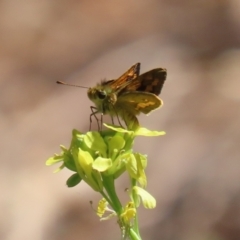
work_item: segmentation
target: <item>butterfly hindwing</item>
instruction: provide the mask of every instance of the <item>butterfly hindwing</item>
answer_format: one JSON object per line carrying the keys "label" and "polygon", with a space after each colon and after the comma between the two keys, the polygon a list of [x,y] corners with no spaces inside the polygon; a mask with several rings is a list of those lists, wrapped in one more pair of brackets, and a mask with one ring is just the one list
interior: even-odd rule
{"label": "butterfly hindwing", "polygon": [[163,86],[164,82],[165,82],[167,73],[166,69],[162,68],[158,68],[149,71],[139,76],[131,81],[124,89],[124,91],[135,91],[152,93],[156,95],[159,95]]}
{"label": "butterfly hindwing", "polygon": [[115,105],[117,111],[121,111],[121,109],[125,109],[123,110],[126,111],[130,112],[135,115],[137,115],[141,113],[147,114],[151,112],[153,110],[159,108],[162,104],[162,100],[155,95],[151,93],[134,91],[130,91],[132,92],[127,92],[118,97],[118,100]]}

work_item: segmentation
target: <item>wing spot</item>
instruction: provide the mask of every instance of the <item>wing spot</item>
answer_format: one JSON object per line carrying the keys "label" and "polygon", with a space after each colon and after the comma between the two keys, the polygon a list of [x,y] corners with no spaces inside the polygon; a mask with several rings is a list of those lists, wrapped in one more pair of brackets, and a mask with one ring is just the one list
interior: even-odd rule
{"label": "wing spot", "polygon": [[145,103],[140,103],[136,106],[136,110],[144,109],[145,108],[152,105],[156,105],[154,104],[156,103],[149,101]]}

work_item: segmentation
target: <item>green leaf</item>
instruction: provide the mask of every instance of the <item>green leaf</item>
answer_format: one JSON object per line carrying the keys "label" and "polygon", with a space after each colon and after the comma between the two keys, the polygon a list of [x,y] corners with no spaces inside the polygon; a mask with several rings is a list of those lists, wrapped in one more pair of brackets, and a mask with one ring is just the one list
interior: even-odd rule
{"label": "green leaf", "polygon": [[63,159],[65,167],[72,171],[73,171],[77,172],[76,165],[72,154],[69,150],[68,152],[64,154],[64,161]]}
{"label": "green leaf", "polygon": [[48,166],[50,166],[62,161],[63,161],[63,156],[61,155],[58,155],[48,158],[45,164]]}
{"label": "green leaf", "polygon": [[94,181],[94,185],[92,185],[93,189],[96,191],[101,192],[103,191],[103,182],[102,177],[100,172],[94,169],[93,168],[92,174],[92,178]]}
{"label": "green leaf", "polygon": [[63,162],[62,165],[60,167],[55,170],[54,169],[54,173],[56,173],[60,172],[65,166]]}
{"label": "green leaf", "polygon": [[106,175],[114,175],[114,179],[118,178],[126,169],[126,161],[125,161],[128,157],[130,153],[128,152],[129,153],[125,153],[118,155],[118,156],[112,163],[111,169],[110,167],[106,173]]}
{"label": "green leaf", "polygon": [[132,178],[137,179],[138,175],[137,174],[138,171],[137,166],[137,162],[135,157],[134,154],[129,154],[126,162],[126,168],[129,174]]}
{"label": "green leaf", "polygon": [[126,133],[134,133],[134,131],[130,131],[119,126],[117,126],[109,124],[104,123],[103,125],[108,128],[113,130],[117,132]]}
{"label": "green leaf", "polygon": [[135,133],[135,135],[144,136],[159,136],[167,134],[163,131],[158,132],[160,131],[153,131],[149,130],[146,128],[140,127],[142,128],[137,129]]}
{"label": "green leaf", "polygon": [[73,187],[80,183],[82,179],[81,178],[78,173],[77,173],[73,174],[73,175],[69,177],[66,183],[69,188],[72,187]]}
{"label": "green leaf", "polygon": [[137,186],[134,186],[132,190],[132,191],[140,197],[141,197],[142,201],[143,204],[145,208],[150,209],[155,208],[156,206],[156,201],[154,197],[145,190],[144,189]]}
{"label": "green leaf", "polygon": [[70,148],[70,149],[74,148],[72,147],[83,148],[84,144],[83,145],[84,141],[84,138],[85,134],[83,134],[77,131],[78,130],[73,130],[72,133],[72,138]]}
{"label": "green leaf", "polygon": [[76,159],[76,164],[78,172],[81,178],[88,184],[96,191],[101,191],[102,189],[101,177],[99,176],[99,172],[98,172],[92,168],[93,159],[90,153],[86,151],[79,149],[78,155]]}
{"label": "green leaf", "polygon": [[109,149],[111,152],[114,148],[115,149],[121,150],[124,147],[125,143],[125,142],[124,138],[120,135],[116,135],[112,137],[108,143]]}
{"label": "green leaf", "polygon": [[105,158],[100,157],[96,158],[92,165],[93,169],[94,169],[100,172],[103,172],[110,168],[112,166],[112,162],[110,158]]}
{"label": "green leaf", "polygon": [[135,156],[137,154],[141,161],[142,167],[144,170],[147,166],[147,155],[144,155],[139,153],[135,153]]}
{"label": "green leaf", "polygon": [[107,146],[100,134],[99,132],[88,132],[84,137],[84,142],[89,149],[99,152],[102,156],[106,156]]}
{"label": "green leaf", "polygon": [[54,172],[57,172],[64,168],[65,167],[71,170],[76,172],[76,168],[74,160],[70,151],[71,150],[68,150],[62,146],[61,145],[61,149],[64,151],[60,154],[61,155],[55,154],[55,156],[51,157],[46,161],[46,165],[48,166],[61,162],[63,162],[60,168],[59,168]]}
{"label": "green leaf", "polygon": [[[137,179],[136,179],[142,187],[146,187],[147,183],[147,179],[144,169],[142,162],[143,164],[143,156],[137,153],[136,153],[134,154],[137,162]],[[147,161],[146,157],[145,160],[146,161]]]}
{"label": "green leaf", "polygon": [[142,157],[140,154],[135,153],[133,154],[129,154],[127,159],[126,157],[126,168],[128,172],[131,177],[132,178],[138,181],[142,187],[145,187],[147,183],[147,179],[145,174],[142,162]]}
{"label": "green leaf", "polygon": [[117,156],[120,151],[121,150],[123,149],[125,145],[125,141],[123,137],[122,138],[121,134],[116,134],[116,135],[109,139],[108,144],[109,153],[109,157],[110,157],[114,160]]}
{"label": "green leaf", "polygon": [[80,165],[80,166],[86,175],[89,176],[91,175],[92,168],[92,164],[94,160],[93,159],[90,153],[86,151],[84,151],[80,149],[79,148],[78,157],[78,161]]}

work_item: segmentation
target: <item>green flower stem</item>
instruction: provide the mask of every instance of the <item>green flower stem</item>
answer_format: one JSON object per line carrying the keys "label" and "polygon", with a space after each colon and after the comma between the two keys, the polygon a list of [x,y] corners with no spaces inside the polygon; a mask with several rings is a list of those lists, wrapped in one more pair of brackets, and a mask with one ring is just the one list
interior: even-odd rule
{"label": "green flower stem", "polygon": [[134,225],[132,229],[132,231],[133,229],[135,233],[138,237],[138,239],[141,239],[139,230],[138,219],[138,214],[136,210],[136,214],[134,220]]}
{"label": "green flower stem", "polygon": [[103,183],[104,187],[107,192],[110,199],[111,199],[111,203],[108,204],[112,204],[111,206],[117,214],[118,215],[120,215],[122,211],[122,206],[120,201],[116,193],[115,189],[114,180],[113,176],[106,176],[102,175]]}
{"label": "green flower stem", "polygon": [[138,234],[131,228],[129,231],[129,235],[131,239],[132,240],[142,240],[142,239],[139,234]]}
{"label": "green flower stem", "polygon": [[[136,215],[135,215],[133,228],[132,228],[137,235],[138,235],[139,239],[141,239],[139,230],[138,217],[138,213],[136,210]],[[132,188],[137,185],[137,183],[136,179],[131,178],[131,184]],[[131,193],[131,196],[130,196],[136,207],[135,199],[132,195]]]}

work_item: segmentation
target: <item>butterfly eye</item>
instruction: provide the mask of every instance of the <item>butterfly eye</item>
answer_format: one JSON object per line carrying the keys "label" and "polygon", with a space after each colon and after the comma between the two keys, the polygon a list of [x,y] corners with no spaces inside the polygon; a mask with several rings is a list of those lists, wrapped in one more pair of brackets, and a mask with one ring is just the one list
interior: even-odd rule
{"label": "butterfly eye", "polygon": [[106,92],[104,91],[97,91],[97,95],[99,99],[104,99],[106,96]]}

